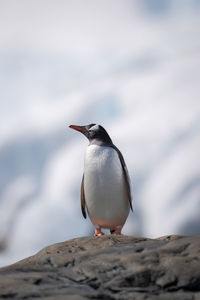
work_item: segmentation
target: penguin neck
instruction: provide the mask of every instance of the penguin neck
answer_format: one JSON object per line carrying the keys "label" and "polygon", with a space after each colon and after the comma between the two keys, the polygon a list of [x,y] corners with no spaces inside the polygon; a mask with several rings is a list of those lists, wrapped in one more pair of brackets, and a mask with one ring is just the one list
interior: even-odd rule
{"label": "penguin neck", "polygon": [[90,140],[89,146],[92,145],[105,146],[109,146],[107,147],[113,146],[113,143],[109,136],[103,139],[99,138],[97,138]]}

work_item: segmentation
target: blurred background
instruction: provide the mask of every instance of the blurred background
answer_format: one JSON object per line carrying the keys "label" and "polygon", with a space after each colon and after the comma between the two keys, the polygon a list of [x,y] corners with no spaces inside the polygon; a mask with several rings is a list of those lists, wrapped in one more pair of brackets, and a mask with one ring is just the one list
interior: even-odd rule
{"label": "blurred background", "polygon": [[93,234],[93,228],[88,218],[83,220],[80,207],[80,187],[83,170],[84,155],[88,142],[83,136],[67,128],[71,124],[83,125],[91,123],[100,124],[106,128],[114,142],[123,154],[127,164],[132,182],[134,213],[131,213],[123,230],[124,234],[149,237],[156,237],[172,234],[200,234],[200,52],[200,1],[196,0],[70,0],[0,0],[0,266],[12,263],[34,253],[47,245],[69,239]]}

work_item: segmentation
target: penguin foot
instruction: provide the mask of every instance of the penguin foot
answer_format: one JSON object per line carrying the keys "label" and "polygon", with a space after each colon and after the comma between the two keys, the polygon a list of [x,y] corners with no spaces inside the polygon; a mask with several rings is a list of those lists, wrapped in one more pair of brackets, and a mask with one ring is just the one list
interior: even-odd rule
{"label": "penguin foot", "polygon": [[101,228],[95,228],[95,231],[94,236],[100,236],[105,235],[103,234],[105,233],[101,232]]}
{"label": "penguin foot", "polygon": [[121,228],[123,227],[119,226],[114,229],[110,230],[110,233],[113,235],[122,235],[121,230],[123,229]]}

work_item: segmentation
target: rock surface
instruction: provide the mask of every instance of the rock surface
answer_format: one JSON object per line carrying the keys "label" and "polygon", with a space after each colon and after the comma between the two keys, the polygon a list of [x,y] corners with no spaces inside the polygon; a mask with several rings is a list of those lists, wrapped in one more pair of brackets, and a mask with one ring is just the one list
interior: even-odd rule
{"label": "rock surface", "polygon": [[53,245],[45,248],[35,255],[4,268],[0,269],[0,299],[38,299],[56,300],[67,299],[77,300],[86,299],[139,299],[166,300],[187,299],[195,300],[200,299],[200,236],[171,236],[154,239],[139,238],[128,236],[119,236],[109,235],[100,237],[85,237],[71,240]]}

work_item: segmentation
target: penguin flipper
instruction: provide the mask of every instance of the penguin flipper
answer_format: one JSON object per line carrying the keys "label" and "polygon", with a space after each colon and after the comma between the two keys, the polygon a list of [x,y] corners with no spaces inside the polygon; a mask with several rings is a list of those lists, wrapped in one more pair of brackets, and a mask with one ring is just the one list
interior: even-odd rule
{"label": "penguin flipper", "polygon": [[86,204],[85,200],[84,185],[84,174],[83,174],[81,186],[81,208],[84,219],[85,218],[87,217],[86,214],[86,208],[85,210]]}
{"label": "penguin flipper", "polygon": [[130,207],[133,212],[132,201],[131,191],[130,184],[130,179],[127,167],[124,159],[122,154],[118,148],[114,145],[112,145],[112,149],[113,148],[117,151],[118,155],[119,158],[121,163],[124,176],[125,180],[126,188],[128,199],[130,206]]}

